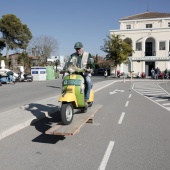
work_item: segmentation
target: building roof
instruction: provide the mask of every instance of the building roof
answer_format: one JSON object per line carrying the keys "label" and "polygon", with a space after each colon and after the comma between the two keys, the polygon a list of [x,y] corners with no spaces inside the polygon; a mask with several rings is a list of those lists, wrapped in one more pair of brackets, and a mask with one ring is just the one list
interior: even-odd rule
{"label": "building roof", "polygon": [[139,14],[131,16],[130,16],[123,18],[120,19],[120,21],[127,20],[134,20],[145,19],[160,18],[170,18],[170,13],[166,13],[152,12],[146,12],[144,13]]}

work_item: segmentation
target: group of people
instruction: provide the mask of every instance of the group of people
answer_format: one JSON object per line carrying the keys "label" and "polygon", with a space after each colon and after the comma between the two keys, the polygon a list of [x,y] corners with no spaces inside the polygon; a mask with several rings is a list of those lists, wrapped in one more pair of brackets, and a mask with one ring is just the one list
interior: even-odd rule
{"label": "group of people", "polygon": [[158,67],[154,69],[152,67],[151,72],[151,78],[154,79],[158,79],[161,72],[159,68]]}

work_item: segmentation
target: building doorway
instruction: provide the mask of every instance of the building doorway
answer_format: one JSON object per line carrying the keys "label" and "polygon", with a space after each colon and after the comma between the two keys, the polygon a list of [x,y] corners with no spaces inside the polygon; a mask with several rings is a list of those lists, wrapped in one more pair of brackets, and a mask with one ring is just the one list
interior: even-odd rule
{"label": "building doorway", "polygon": [[155,69],[155,62],[145,62],[145,70],[146,76],[151,76],[151,72],[152,68]]}
{"label": "building doorway", "polygon": [[152,48],[152,42],[146,42],[146,44],[145,49],[146,47],[145,52],[145,56],[153,56],[152,51],[153,51]]}
{"label": "building doorway", "polygon": [[155,45],[155,40],[154,39],[150,37],[151,38],[147,38],[145,42],[145,56],[156,56]]}

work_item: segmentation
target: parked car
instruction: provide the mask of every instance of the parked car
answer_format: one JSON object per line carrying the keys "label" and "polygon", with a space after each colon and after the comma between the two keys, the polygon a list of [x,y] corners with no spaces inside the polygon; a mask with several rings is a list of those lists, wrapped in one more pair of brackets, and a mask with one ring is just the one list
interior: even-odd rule
{"label": "parked car", "polygon": [[104,70],[104,68],[100,68],[99,70],[98,68],[98,74],[100,74],[104,75],[105,68]]}

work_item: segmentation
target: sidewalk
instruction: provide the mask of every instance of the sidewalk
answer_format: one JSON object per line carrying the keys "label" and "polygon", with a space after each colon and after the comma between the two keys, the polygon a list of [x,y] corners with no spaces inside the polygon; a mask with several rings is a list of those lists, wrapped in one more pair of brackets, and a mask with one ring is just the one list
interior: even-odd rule
{"label": "sidewalk", "polygon": [[[49,98],[22,106],[5,112],[0,113],[1,118],[0,121],[0,140],[24,128],[41,119],[45,117],[48,117],[49,115],[54,113],[57,112],[60,107],[60,103],[58,101],[59,95],[54,97]],[[106,80],[108,81],[104,81],[97,83],[93,84],[93,87],[94,93],[114,83],[120,81],[118,80]]]}

